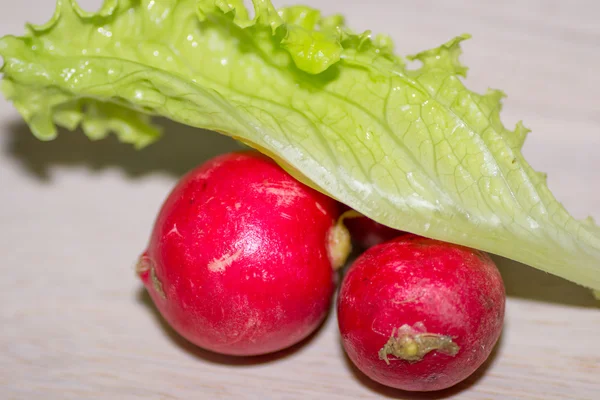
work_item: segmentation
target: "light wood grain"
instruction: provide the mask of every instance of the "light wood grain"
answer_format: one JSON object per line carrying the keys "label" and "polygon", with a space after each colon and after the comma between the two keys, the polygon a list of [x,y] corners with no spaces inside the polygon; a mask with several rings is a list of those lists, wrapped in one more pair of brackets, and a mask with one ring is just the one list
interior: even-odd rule
{"label": "light wood grain", "polygon": [[[0,101],[0,273],[0,399],[333,399],[418,398],[588,400],[600,399],[600,310],[585,289],[522,265],[498,258],[509,294],[505,330],[497,349],[485,367],[464,383],[441,394],[417,396],[380,387],[357,372],[345,358],[337,334],[335,314],[313,338],[284,353],[256,359],[233,360],[209,354],[187,344],[161,322],[134,275],[132,263],[146,243],[153,218],[167,192],[182,173],[208,157],[236,147],[229,139],[165,122],[170,133],[159,144],[139,153],[112,139],[92,144],[79,133],[61,135],[55,142],[43,143],[34,139],[10,104]],[[524,152],[536,169],[549,172],[549,183],[559,199],[579,218],[590,214],[600,218],[600,156],[600,73],[600,3],[596,1],[463,1],[330,1],[319,6],[327,12],[344,11],[353,27],[391,33],[401,54],[435,46],[464,31],[474,35],[464,46],[464,62],[470,66],[469,86],[479,90],[497,86],[508,93],[503,118],[509,125],[522,118],[532,130]],[[23,21],[42,22],[52,13],[53,1],[25,0],[3,4],[0,16],[0,34],[22,32]],[[89,9],[99,1],[84,1]]]}

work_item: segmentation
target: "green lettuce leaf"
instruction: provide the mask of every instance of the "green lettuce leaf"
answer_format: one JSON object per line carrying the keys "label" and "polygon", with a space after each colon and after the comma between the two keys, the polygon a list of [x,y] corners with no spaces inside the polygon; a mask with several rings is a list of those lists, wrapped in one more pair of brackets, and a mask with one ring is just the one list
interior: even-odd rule
{"label": "green lettuce leaf", "polygon": [[52,19],[43,26],[28,26],[24,37],[7,36],[0,39],[0,55],[4,58],[2,92],[12,101],[38,139],[49,140],[56,136],[55,124],[72,130],[81,125],[85,133],[96,140],[114,131],[120,139],[141,148],[156,140],[161,132],[151,123],[151,116],[163,116],[187,125],[214,130],[236,138],[274,157],[298,178],[387,226],[505,256],[599,291],[600,287],[600,229],[590,220],[575,220],[549,192],[544,175],[533,170],[520,153],[528,130],[520,123],[512,131],[504,127],[500,119],[502,92],[474,93],[461,83],[467,69],[459,63],[460,44],[468,35],[459,36],[439,47],[406,58],[422,62],[419,69],[407,69],[402,58],[394,54],[390,37],[351,32],[340,15],[324,17],[319,11],[302,5],[276,10],[269,0],[254,0],[254,15],[251,19],[241,0],[107,0],[97,13],[84,12],[73,1],[61,0]]}

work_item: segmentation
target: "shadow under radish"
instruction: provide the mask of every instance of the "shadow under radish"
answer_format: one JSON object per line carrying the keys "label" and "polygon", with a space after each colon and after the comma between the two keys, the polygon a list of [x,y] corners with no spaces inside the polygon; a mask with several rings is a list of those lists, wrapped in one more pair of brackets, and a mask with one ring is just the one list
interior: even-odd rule
{"label": "shadow under radish", "polygon": [[184,351],[197,357],[205,362],[230,366],[235,367],[240,367],[271,363],[280,359],[287,358],[294,354],[299,352],[313,341],[322,331],[327,319],[331,317],[332,309],[329,310],[323,322],[319,325],[317,329],[304,339],[296,344],[280,351],[268,354],[255,356],[233,356],[216,353],[199,347],[195,345],[176,332],[163,317],[155,306],[150,296],[143,286],[137,293],[137,298],[138,302],[150,310],[156,319],[160,327],[167,335],[171,341]]}
{"label": "shadow under radish", "polygon": [[576,307],[600,307],[600,301],[596,300],[590,290],[574,283],[524,264],[499,256],[491,255],[499,270],[502,276],[506,290],[507,297],[511,297],[540,302],[552,303]]}
{"label": "shadow under radish", "polygon": [[355,378],[364,386],[379,396],[386,398],[404,400],[425,400],[444,399],[460,395],[460,393],[477,385],[481,379],[485,376],[488,370],[494,365],[497,360],[499,350],[503,345],[503,333],[501,335],[489,356],[483,364],[472,374],[468,378],[449,388],[443,390],[427,392],[413,392],[392,388],[379,383],[371,379],[357,368],[348,356],[344,349],[340,339],[339,344],[342,348],[342,351],[345,364]]}

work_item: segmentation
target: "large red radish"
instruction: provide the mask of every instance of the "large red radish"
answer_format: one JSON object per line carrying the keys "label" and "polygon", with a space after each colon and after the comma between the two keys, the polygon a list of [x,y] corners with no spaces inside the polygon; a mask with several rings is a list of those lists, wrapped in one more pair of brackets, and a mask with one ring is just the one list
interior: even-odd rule
{"label": "large red radish", "polygon": [[200,347],[216,352],[233,355],[257,355],[278,351],[297,343],[314,331],[324,319],[330,307],[335,286],[335,271],[344,261],[350,249],[349,237],[344,227],[337,222],[341,210],[337,202],[297,181],[271,159],[257,152],[250,151],[225,154],[215,158],[192,170],[179,181],[164,203],[156,220],[147,249],[139,259],[138,272],[157,308],[169,324],[181,335]]}

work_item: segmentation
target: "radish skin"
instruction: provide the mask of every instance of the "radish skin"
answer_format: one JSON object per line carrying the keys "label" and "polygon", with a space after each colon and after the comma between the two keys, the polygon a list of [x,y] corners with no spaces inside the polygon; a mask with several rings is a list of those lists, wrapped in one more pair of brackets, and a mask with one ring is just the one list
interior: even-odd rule
{"label": "radish skin", "polygon": [[220,155],[191,171],[179,181],[164,203],[156,220],[147,248],[138,261],[138,273],[160,313],[179,334],[198,346],[218,353],[245,356],[271,353],[294,345],[315,331],[325,317],[330,307],[335,286],[335,268],[344,262],[350,250],[349,236],[337,222],[341,210],[337,202],[295,180],[272,160],[254,151]]}
{"label": "radish skin", "polygon": [[448,388],[465,379],[480,367],[489,356],[502,331],[505,308],[505,289],[499,271],[489,256],[484,252],[407,234],[398,238],[371,248],[361,255],[350,268],[342,283],[337,301],[338,323],[345,351],[356,367],[370,378],[384,385],[408,391],[432,391]]}
{"label": "radish skin", "polygon": [[379,223],[365,216],[357,216],[353,217],[344,218],[344,223],[350,234],[353,243],[359,248],[363,250],[396,238],[404,234],[404,232],[394,229]]}

